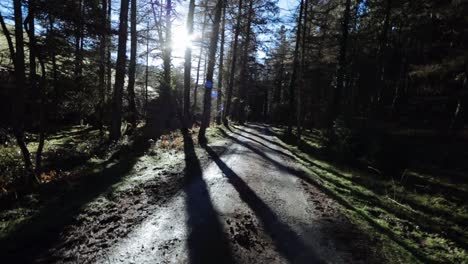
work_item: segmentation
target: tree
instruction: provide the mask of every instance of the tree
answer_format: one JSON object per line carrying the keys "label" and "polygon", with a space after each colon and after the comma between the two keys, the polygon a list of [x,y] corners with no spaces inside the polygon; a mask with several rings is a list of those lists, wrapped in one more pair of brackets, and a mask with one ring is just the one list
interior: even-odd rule
{"label": "tree", "polygon": [[100,34],[99,47],[99,96],[98,111],[100,120],[99,121],[99,125],[101,134],[102,136],[103,128],[104,111],[105,103],[105,99],[106,89],[105,85],[106,63],[106,47],[108,44],[107,35],[109,34],[106,27],[107,21],[107,0],[101,0],[100,20],[102,27]]}
{"label": "tree", "polygon": [[[184,104],[183,103],[184,117],[184,126],[188,128],[190,117],[190,97],[191,75],[192,49],[189,44],[186,48],[185,53],[184,76],[184,87],[183,96],[184,96],[183,100]],[[193,34],[193,28],[195,5],[195,0],[190,0],[188,13],[186,25],[187,29],[187,34],[192,37]]]}
{"label": "tree", "polygon": [[167,0],[166,4],[165,25],[165,35],[163,55],[163,73],[162,94],[161,96],[167,100],[168,100],[170,96],[171,82],[171,55],[172,49],[171,45],[172,27],[172,18],[171,14],[172,10],[172,0]]}
{"label": "tree", "polygon": [[34,175],[31,168],[33,168],[29,151],[24,140],[24,126],[25,104],[25,64],[23,30],[22,5],[20,0],[14,0],[15,39],[15,58],[14,62],[16,91],[15,96],[15,110],[14,108],[15,117],[13,123],[13,133],[20,148],[23,158],[25,169],[28,175],[27,175],[26,183],[31,183],[31,178],[27,176]]}
{"label": "tree", "polygon": [[226,100],[225,107],[223,115],[223,122],[227,127],[228,123],[228,119],[227,118],[230,114],[232,100],[232,96],[234,84],[234,79],[238,53],[238,40],[241,28],[240,24],[242,17],[242,12],[243,0],[239,0],[238,5],[237,19],[233,41],[232,55],[231,62],[229,77],[228,85],[226,93]]}
{"label": "tree", "polygon": [[295,105],[295,97],[296,81],[297,72],[299,64],[299,52],[301,33],[304,4],[304,0],[301,0],[299,10],[299,16],[297,20],[296,40],[293,58],[293,65],[292,74],[289,86],[289,111],[290,120],[288,124],[287,132],[287,136],[290,137],[292,136],[292,128],[294,120],[295,108],[294,103]]}
{"label": "tree", "polygon": [[251,36],[252,28],[251,30],[253,16],[254,14],[253,5],[254,1],[250,0],[248,9],[247,14],[247,22],[245,28],[245,39],[243,47],[244,49],[242,55],[242,62],[240,72],[240,85],[238,91],[239,104],[238,107],[237,116],[236,118],[242,125],[245,121],[245,116],[246,98],[248,82],[248,78],[247,74],[248,68],[248,63],[250,48]]}
{"label": "tree", "polygon": [[128,12],[129,0],[121,0],[120,20],[119,27],[119,31],[118,50],[116,67],[115,82],[113,95],[112,114],[112,120],[110,130],[110,140],[114,141],[119,139],[121,135],[122,99],[125,74],[127,33],[128,21]]}
{"label": "tree", "polygon": [[137,0],[130,0],[131,4],[131,16],[130,20],[131,28],[131,42],[130,61],[128,73],[129,74],[128,89],[127,87],[128,93],[129,115],[129,122],[136,128],[137,117],[137,113],[135,101],[135,80],[136,68],[137,46],[137,23],[136,19],[137,15]]}
{"label": "tree", "polygon": [[206,129],[210,125],[211,107],[211,101],[213,82],[213,78],[215,62],[218,42],[219,35],[219,31],[221,16],[222,9],[224,5],[224,0],[218,0],[215,9],[215,14],[214,21],[212,27],[212,34],[210,40],[208,62],[205,85],[204,104],[202,119],[200,128],[198,138],[200,144],[205,144],[207,140],[205,135]]}
{"label": "tree", "polygon": [[205,37],[205,32],[207,23],[208,15],[206,11],[208,7],[205,7],[204,17],[203,22],[201,35],[200,46],[199,54],[198,58],[196,78],[194,90],[194,97],[192,111],[192,115],[196,114],[198,99],[197,101],[198,95],[198,89],[200,76],[201,62],[203,57],[203,53],[205,49],[204,41]]}
{"label": "tree", "polygon": [[339,46],[338,68],[337,71],[336,82],[332,102],[331,109],[331,113],[329,123],[329,127],[333,126],[333,123],[340,113],[340,110],[344,85],[345,74],[347,63],[347,45],[349,29],[350,13],[351,0],[346,0],[345,5],[341,30],[341,36]]}
{"label": "tree", "polygon": [[224,4],[223,8],[222,23],[221,27],[222,33],[221,31],[220,52],[219,62],[218,77],[218,87],[216,101],[216,122],[218,125],[221,124],[222,112],[221,104],[223,97],[223,77],[224,71],[223,67],[224,63],[224,53],[225,37],[225,33],[226,11],[226,4]]}
{"label": "tree", "polygon": [[309,1],[305,0],[304,7],[304,16],[302,24],[303,28],[302,30],[301,43],[301,57],[299,73],[300,75],[300,83],[298,86],[298,92],[297,113],[297,144],[300,145],[301,140],[303,116],[304,92],[305,81],[304,78],[305,65],[306,49],[307,26],[308,20],[308,6]]}

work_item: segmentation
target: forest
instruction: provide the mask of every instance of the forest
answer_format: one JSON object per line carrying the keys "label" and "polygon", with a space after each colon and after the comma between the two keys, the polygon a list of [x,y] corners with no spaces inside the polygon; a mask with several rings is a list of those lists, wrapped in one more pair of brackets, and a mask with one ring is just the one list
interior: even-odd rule
{"label": "forest", "polygon": [[0,259],[9,263],[468,263],[468,0],[0,0]]}

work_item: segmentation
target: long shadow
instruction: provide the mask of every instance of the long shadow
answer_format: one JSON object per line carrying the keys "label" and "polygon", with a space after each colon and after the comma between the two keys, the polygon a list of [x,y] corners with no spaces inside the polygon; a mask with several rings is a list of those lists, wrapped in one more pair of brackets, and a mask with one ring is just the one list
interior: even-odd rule
{"label": "long shadow", "polygon": [[[220,129],[221,133],[227,138],[249,149],[271,163],[280,170],[287,172],[296,177],[318,188],[344,206],[356,212],[368,222],[372,226],[376,229],[385,234],[395,242],[412,253],[412,254],[418,258],[424,263],[434,263],[430,259],[401,240],[401,238],[394,233],[382,226],[360,210],[356,208],[350,203],[342,197],[338,195],[322,185],[320,182],[313,179],[304,172],[300,170],[286,166],[271,158],[260,150],[250,145],[246,142],[238,139],[228,134],[222,129]],[[334,180],[332,183],[346,189],[346,186]],[[379,205],[386,210],[391,211],[391,209],[381,204]],[[399,212],[393,212],[399,217],[403,217],[405,216],[397,213]],[[326,179],[321,178],[322,180],[331,181]]]}
{"label": "long shadow", "polygon": [[234,131],[231,130],[232,133],[259,144],[266,148],[270,149],[270,150],[275,152],[279,154],[289,158],[293,159],[295,158],[291,155],[284,152],[283,151],[272,148],[266,144],[260,141],[248,136],[242,134],[238,132]]}
{"label": "long shadow", "polygon": [[276,135],[276,133],[268,129],[268,125],[266,124],[258,124],[260,125],[249,123],[247,123],[243,126],[259,131],[260,133],[271,134]]}
{"label": "long shadow", "polygon": [[[297,157],[310,165],[314,166],[329,173],[346,178],[346,179],[371,191],[382,195],[385,191],[385,187],[377,188],[363,178],[345,177],[337,170],[323,166],[318,163],[302,157],[293,152],[291,152],[293,156]],[[451,219],[450,222],[458,225],[463,224],[464,219],[458,219],[452,218],[450,214],[442,211],[432,209],[421,205],[409,199],[403,201],[413,208],[415,208],[425,213],[442,215]],[[245,146],[264,158],[271,162],[280,169],[284,169],[289,172],[294,174],[299,172],[293,169],[277,163],[262,152],[254,149],[249,145],[242,141],[239,141],[233,137],[229,138]],[[302,144],[301,150],[312,155],[319,156],[319,159],[330,160],[327,155],[318,151],[313,147],[307,144]],[[467,244],[460,232],[450,229],[445,229],[450,235],[454,241],[466,246]],[[406,218],[407,215],[386,206],[382,205],[380,206],[400,217]],[[465,192],[448,187],[452,193],[462,197],[467,196]],[[327,181],[331,182],[336,186],[346,189],[346,186],[334,180],[328,179]],[[375,199],[371,199],[355,191],[355,196],[370,201],[376,201]],[[431,183],[424,182],[425,185],[430,185],[429,191],[433,192],[439,190],[438,188],[432,188]],[[434,228],[428,218],[426,227],[433,231]],[[240,135],[240,134],[230,129],[232,133]],[[428,190],[418,190],[421,192],[428,192]],[[264,139],[262,136],[256,135],[258,137]],[[244,138],[252,140],[252,139],[244,136]],[[225,136],[227,135],[224,130],[223,132]],[[358,169],[365,169],[358,166]],[[307,151],[303,149],[307,147]],[[237,128],[239,130],[246,131],[241,129]],[[403,187],[408,188],[408,185]],[[291,155],[288,156],[292,159]],[[437,227],[435,230],[438,232]],[[252,128],[252,125],[248,127]],[[382,179],[382,181],[388,179]]]}
{"label": "long shadow", "polygon": [[187,183],[184,189],[186,196],[186,201],[188,217],[187,224],[190,229],[188,243],[190,258],[190,263],[235,263],[231,253],[229,242],[224,232],[215,210],[211,201],[210,195],[206,184],[202,177],[202,169],[194,148],[194,145],[191,137],[186,129],[182,129],[184,141],[184,147],[186,167],[185,171],[187,179]]}
{"label": "long shadow", "polygon": [[249,149],[269,162],[279,169],[296,175],[300,173],[300,171],[294,168],[287,166],[284,165],[273,159],[266,154],[262,151],[252,146],[246,142],[238,139],[228,134],[227,132],[220,128],[220,132],[222,133],[224,137],[228,138],[236,143],[245,147]]}
{"label": "long shadow", "polygon": [[[242,129],[238,127],[234,127],[235,129],[240,131],[241,132],[254,136],[260,139],[277,146],[283,148],[285,147],[281,144],[277,142],[261,136],[258,134],[253,133],[244,129]],[[229,127],[227,127],[228,130],[232,132],[235,132]]]}
{"label": "long shadow", "polygon": [[239,194],[240,198],[250,207],[262,223],[265,230],[270,236],[281,255],[288,259],[289,263],[324,263],[316,254],[313,249],[304,244],[300,237],[277,217],[277,216],[267,204],[262,200],[255,193],[234,171],[230,169],[210,147],[205,146],[205,149],[212,159],[222,171]]}
{"label": "long shadow", "polygon": [[[61,233],[67,226],[74,223],[75,216],[79,214],[83,206],[94,200],[98,196],[106,192],[114,184],[120,181],[123,176],[130,172],[139,157],[143,155],[149,146],[148,141],[141,137],[135,140],[133,145],[121,152],[119,160],[111,166],[109,161],[102,165],[105,167],[102,171],[87,176],[79,182],[78,186],[61,194],[57,194],[54,200],[49,203],[36,215],[22,223],[16,230],[0,241],[0,249],[1,247],[0,259],[5,263],[31,263],[62,240]],[[57,186],[58,189],[65,186]]]}
{"label": "long shadow", "polygon": [[95,128],[91,126],[88,127],[81,130],[71,131],[57,131],[53,133],[56,133],[48,137],[50,139],[58,140],[66,137],[80,137],[85,136],[85,134],[93,130],[95,130]]}

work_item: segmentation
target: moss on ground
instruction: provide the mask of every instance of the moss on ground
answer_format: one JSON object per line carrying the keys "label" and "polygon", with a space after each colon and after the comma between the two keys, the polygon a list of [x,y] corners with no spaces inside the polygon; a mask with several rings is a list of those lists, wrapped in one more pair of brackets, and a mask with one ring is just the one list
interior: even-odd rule
{"label": "moss on ground", "polygon": [[[345,165],[302,151],[297,147],[286,143],[278,139],[276,142],[289,150],[315,183],[345,206],[345,215],[373,237],[378,237],[383,243],[382,256],[390,262],[399,263],[468,263],[468,256],[466,249],[468,242],[468,206],[466,202],[468,184],[454,184],[438,175],[422,174],[414,170],[406,170],[402,177],[390,177]],[[324,145],[323,139],[319,134],[306,131],[303,138],[303,144],[308,144],[308,148],[314,148],[319,152]],[[273,131],[279,135],[285,131],[281,128],[271,127]]]}

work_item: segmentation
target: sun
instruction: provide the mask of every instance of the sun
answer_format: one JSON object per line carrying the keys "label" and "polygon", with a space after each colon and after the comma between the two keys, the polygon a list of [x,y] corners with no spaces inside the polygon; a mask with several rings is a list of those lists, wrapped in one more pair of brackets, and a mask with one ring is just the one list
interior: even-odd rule
{"label": "sun", "polygon": [[187,47],[192,47],[192,43],[193,35],[189,35],[187,31],[184,26],[178,26],[173,29],[172,34],[172,41],[171,45],[173,54],[176,57],[184,57],[185,51]]}

